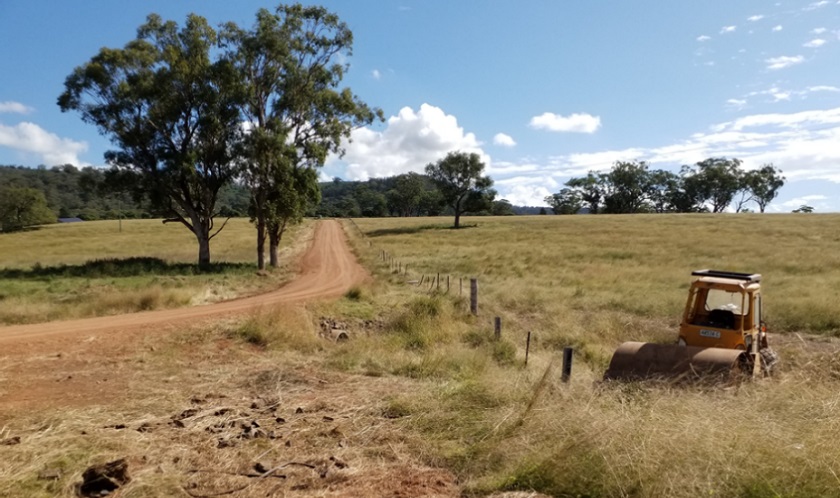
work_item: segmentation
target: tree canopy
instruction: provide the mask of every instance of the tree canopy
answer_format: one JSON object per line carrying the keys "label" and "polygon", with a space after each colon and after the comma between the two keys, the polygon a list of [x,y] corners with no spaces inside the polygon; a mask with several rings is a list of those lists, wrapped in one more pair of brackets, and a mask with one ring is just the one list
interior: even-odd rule
{"label": "tree canopy", "polygon": [[[742,171],[740,159],[710,158],[689,166],[683,166],[679,175],[665,170],[651,170],[645,162],[617,161],[608,173],[589,172],[586,176],[573,178],[566,182],[566,188],[551,196],[546,197],[545,201],[558,214],[572,214],[584,206],[593,214],[599,213],[688,212],[710,211],[717,213],[722,212],[734,205],[737,213],[749,202],[755,202],[762,213],[784,184],[784,179],[780,170],[771,165],[765,165],[758,170]],[[740,192],[740,199],[735,199]]]}
{"label": "tree canopy", "polygon": [[426,166],[426,173],[437,186],[445,202],[453,209],[455,218],[454,223],[455,228],[460,228],[460,216],[466,212],[477,211],[491,207],[496,193],[492,188],[493,180],[488,176],[482,176],[485,166],[477,153],[451,152],[442,159]]}
{"label": "tree canopy", "polygon": [[199,244],[199,266],[210,264],[210,241],[224,225],[215,230],[216,204],[220,190],[238,174],[232,146],[240,133],[237,86],[232,64],[217,56],[218,35],[202,16],[189,15],[183,28],[152,13],[138,30],[136,38],[120,49],[102,48],[90,61],[75,69],[65,82],[65,90],[57,101],[63,111],[78,111],[85,122],[95,125],[117,148],[105,154],[108,164],[135,177],[135,185],[145,193],[157,210],[171,221],[179,222],[193,232]]}
{"label": "tree canopy", "polygon": [[32,188],[25,187],[3,186],[0,190],[0,231],[5,232],[18,231],[31,226],[52,223],[56,222],[56,215],[48,208],[46,200],[42,192]]}
{"label": "tree canopy", "polygon": [[261,8],[250,31],[231,23],[225,26],[223,38],[227,48],[226,57],[235,68],[243,97],[241,104],[242,119],[248,124],[242,148],[245,181],[251,190],[251,214],[257,229],[257,255],[260,268],[264,266],[264,240],[268,236],[270,248],[270,265],[277,266],[277,247],[286,226],[299,220],[310,204],[318,202],[317,174],[311,172],[322,165],[330,153],[342,154],[342,140],[348,139],[352,128],[369,124],[382,112],[371,108],[346,88],[339,88],[347,67],[345,60],[352,52],[353,32],[335,15],[320,6],[281,5],[273,12]]}

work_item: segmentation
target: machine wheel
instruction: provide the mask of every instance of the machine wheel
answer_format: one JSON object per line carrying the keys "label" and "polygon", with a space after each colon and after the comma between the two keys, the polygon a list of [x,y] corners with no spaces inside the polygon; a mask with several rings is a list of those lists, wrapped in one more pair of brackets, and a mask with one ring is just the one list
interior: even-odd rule
{"label": "machine wheel", "polygon": [[766,377],[775,373],[778,368],[780,359],[777,353],[771,347],[767,347],[760,349],[759,354],[761,355],[762,363],[762,369]]}

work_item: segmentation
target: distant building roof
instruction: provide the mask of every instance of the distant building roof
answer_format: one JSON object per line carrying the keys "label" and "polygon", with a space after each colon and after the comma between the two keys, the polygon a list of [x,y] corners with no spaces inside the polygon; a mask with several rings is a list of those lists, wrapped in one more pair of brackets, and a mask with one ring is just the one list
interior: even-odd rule
{"label": "distant building roof", "polygon": [[85,221],[80,218],[76,217],[71,217],[73,218],[58,218],[58,222],[61,223],[69,223],[80,222]]}

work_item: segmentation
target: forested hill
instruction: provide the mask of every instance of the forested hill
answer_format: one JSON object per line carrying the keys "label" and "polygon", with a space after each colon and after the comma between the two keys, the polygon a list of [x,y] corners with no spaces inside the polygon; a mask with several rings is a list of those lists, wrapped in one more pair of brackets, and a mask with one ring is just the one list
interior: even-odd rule
{"label": "forested hill", "polygon": [[[0,165],[0,188],[28,188],[37,190],[44,195],[48,207],[57,218],[80,218],[84,220],[115,219],[119,216],[127,218],[148,218],[158,216],[143,199],[136,199],[127,193],[117,193],[103,189],[105,170],[89,167],[80,168],[70,165],[49,167],[41,166],[34,168],[19,166]],[[223,189],[220,195],[219,208],[223,215],[236,216],[247,216],[249,198],[247,190],[235,185]]]}
{"label": "forested hill", "polygon": [[[118,193],[104,188],[105,170],[91,167],[78,168],[71,165],[32,168],[12,165],[0,165],[0,188],[29,188],[41,192],[46,200],[47,206],[56,218],[80,218],[84,220],[114,219],[120,216],[127,218],[146,218],[159,216],[144,199],[137,199],[128,193]],[[319,184],[322,196],[321,204],[310,209],[308,214],[327,217],[398,216],[432,216],[449,214],[438,191],[428,177],[414,173],[360,182],[336,180]],[[248,216],[249,194],[244,186],[233,184],[222,189],[217,207],[222,216]],[[478,214],[538,214],[542,208],[512,206],[504,200],[494,202],[492,210]]]}

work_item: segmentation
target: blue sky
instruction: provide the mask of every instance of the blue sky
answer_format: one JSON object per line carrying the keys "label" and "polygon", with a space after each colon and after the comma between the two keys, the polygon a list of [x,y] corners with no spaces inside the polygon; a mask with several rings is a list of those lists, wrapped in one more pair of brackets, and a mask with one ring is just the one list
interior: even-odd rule
{"label": "blue sky", "polygon": [[[803,1],[711,0],[700,2],[638,0],[633,2],[384,0],[321,1],[348,23],[356,38],[345,83],[370,104],[383,108],[387,122],[356,131],[344,157],[329,159],[322,176],[362,179],[419,170],[454,149],[481,153],[501,195],[517,204],[541,204],[542,197],[559,190],[567,179],[594,170],[607,170],[615,160],[647,160],[655,167],[678,171],[680,166],[714,156],[739,157],[749,169],[773,162],[789,180],[769,211],[788,211],[806,203],[823,212],[840,210],[840,0]],[[67,75],[105,46],[123,47],[151,11],[181,23],[190,11],[205,16],[213,24],[230,21],[249,26],[258,8],[275,8],[275,3],[254,1],[166,0],[115,2],[111,0],[0,0],[0,164],[53,164],[101,165],[109,143],[74,113],[62,114],[55,103]]]}

